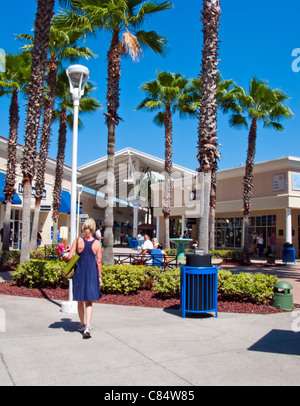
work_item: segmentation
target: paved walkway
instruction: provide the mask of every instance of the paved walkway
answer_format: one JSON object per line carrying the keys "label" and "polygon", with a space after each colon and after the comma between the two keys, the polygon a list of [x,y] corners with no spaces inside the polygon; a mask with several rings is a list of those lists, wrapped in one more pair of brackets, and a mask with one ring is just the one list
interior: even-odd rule
{"label": "paved walkway", "polygon": [[[164,309],[156,309],[99,304],[94,304],[92,339],[86,340],[76,330],[78,323],[77,315],[63,314],[60,310],[60,302],[50,300],[8,296],[0,295],[0,386],[52,386],[57,385],[80,386],[95,385],[103,387],[99,393],[99,400],[104,398],[103,391],[110,393],[112,388],[118,394],[118,386],[128,386],[127,392],[139,392],[142,386],[146,386],[149,391],[162,386],[173,386],[178,391],[186,387],[190,390],[196,389],[195,386],[277,386],[300,386],[300,312],[292,312],[263,315],[219,313],[218,318],[196,315],[182,319],[179,310]],[[195,398],[200,401],[201,389]]]}
{"label": "paved walkway", "polygon": [[[104,387],[98,396],[104,400],[103,390],[111,393],[109,386],[114,386],[114,392],[118,392],[118,386],[128,386],[128,392],[139,392],[142,385],[150,390],[164,386],[174,386],[179,390],[185,386],[190,390],[197,386],[229,386],[277,386],[300,386],[300,310],[268,315],[218,313],[218,319],[207,315],[189,315],[183,319],[179,310],[169,309],[158,309],[100,304],[94,304],[92,339],[86,340],[77,332],[78,318],[77,314],[65,314],[61,312],[61,302],[49,299],[38,299],[0,295],[0,386],[67,385],[95,385]],[[299,264],[286,266],[267,267],[268,272],[275,272],[292,281],[296,291],[299,284]],[[240,272],[238,267],[229,267],[234,272]],[[258,263],[256,270],[265,271]],[[200,400],[199,393],[195,392],[196,399]],[[252,267],[243,271],[254,272]],[[144,400],[140,394],[139,400]]]}

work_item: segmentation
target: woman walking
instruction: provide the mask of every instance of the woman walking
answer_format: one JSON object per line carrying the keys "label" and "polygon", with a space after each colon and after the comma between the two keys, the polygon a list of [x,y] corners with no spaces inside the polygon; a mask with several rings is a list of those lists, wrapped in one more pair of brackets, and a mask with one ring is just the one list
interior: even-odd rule
{"label": "woman walking", "polygon": [[[77,252],[80,257],[77,262],[73,278],[73,299],[78,302],[78,313],[81,323],[78,331],[83,332],[84,337],[89,338],[91,337],[91,320],[93,308],[92,307],[92,303],[99,300],[103,294],[99,291],[102,284],[101,275],[102,271],[101,244],[93,236],[95,232],[96,225],[94,219],[88,218],[85,222],[82,228],[83,236],[78,238],[78,245]],[[69,259],[72,258],[76,250],[76,239],[72,245],[69,255]],[[86,318],[86,324],[84,321]]]}

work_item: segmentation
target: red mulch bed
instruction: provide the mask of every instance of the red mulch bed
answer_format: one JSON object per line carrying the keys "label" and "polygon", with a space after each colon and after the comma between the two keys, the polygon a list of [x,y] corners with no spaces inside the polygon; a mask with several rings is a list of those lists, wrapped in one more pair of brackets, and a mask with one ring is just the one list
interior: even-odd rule
{"label": "red mulch bed", "polygon": [[[119,305],[134,306],[157,308],[166,308],[179,309],[179,299],[175,298],[171,299],[162,299],[150,291],[142,290],[135,294],[128,295],[112,294],[104,294],[100,302],[102,303]],[[42,298],[50,300],[68,300],[69,296],[69,292],[68,289],[57,288],[55,289],[30,289],[22,286],[20,287],[15,284],[15,282],[5,282],[0,284],[0,294],[5,295],[19,296],[37,298]],[[218,312],[266,314],[277,313],[281,311],[273,308],[272,308],[267,305],[259,305],[247,302],[226,301],[219,297],[218,302]]]}

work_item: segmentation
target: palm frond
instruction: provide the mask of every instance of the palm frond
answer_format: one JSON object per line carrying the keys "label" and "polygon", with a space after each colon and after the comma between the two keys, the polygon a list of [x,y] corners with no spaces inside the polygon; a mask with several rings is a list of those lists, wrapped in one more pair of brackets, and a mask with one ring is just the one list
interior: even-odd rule
{"label": "palm frond", "polygon": [[283,132],[284,130],[284,128],[282,124],[268,120],[264,121],[263,127],[265,128],[269,128],[270,127],[278,131]]}
{"label": "palm frond", "polygon": [[238,129],[247,128],[248,128],[248,125],[246,119],[240,114],[232,114],[229,120],[229,123],[231,127],[234,127]]}
{"label": "palm frond", "polygon": [[147,49],[149,48],[155,52],[155,53],[164,57],[168,54],[169,50],[168,45],[167,47],[168,42],[167,38],[163,36],[160,36],[157,32],[153,31],[147,31],[141,30],[137,32],[136,31],[136,36],[140,44],[141,48]]}
{"label": "palm frond", "polygon": [[160,127],[163,127],[165,118],[165,112],[160,112],[154,117],[153,122],[154,124]]}
{"label": "palm frond", "polygon": [[138,40],[136,36],[132,34],[127,30],[123,35],[122,39],[125,46],[126,46],[131,57],[134,62],[138,62],[139,60],[139,55],[143,56],[143,53],[140,45]]}

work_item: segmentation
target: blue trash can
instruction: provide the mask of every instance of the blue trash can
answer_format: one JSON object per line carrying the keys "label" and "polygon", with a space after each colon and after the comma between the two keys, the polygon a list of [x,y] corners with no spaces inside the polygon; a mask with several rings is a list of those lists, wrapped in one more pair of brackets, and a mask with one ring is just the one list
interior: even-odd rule
{"label": "blue trash can", "polygon": [[282,259],[283,263],[295,263],[295,248],[291,247],[283,247],[282,250]]}
{"label": "blue trash can", "polygon": [[130,243],[130,248],[136,249],[138,245],[138,241],[136,240],[131,240]]}
{"label": "blue trash can", "polygon": [[206,313],[215,312],[215,317],[218,317],[217,285],[218,273],[218,269],[216,266],[210,267],[200,267],[180,266],[181,271],[180,280],[181,289],[180,292],[180,306],[182,313],[182,317],[185,318],[185,313]]}

